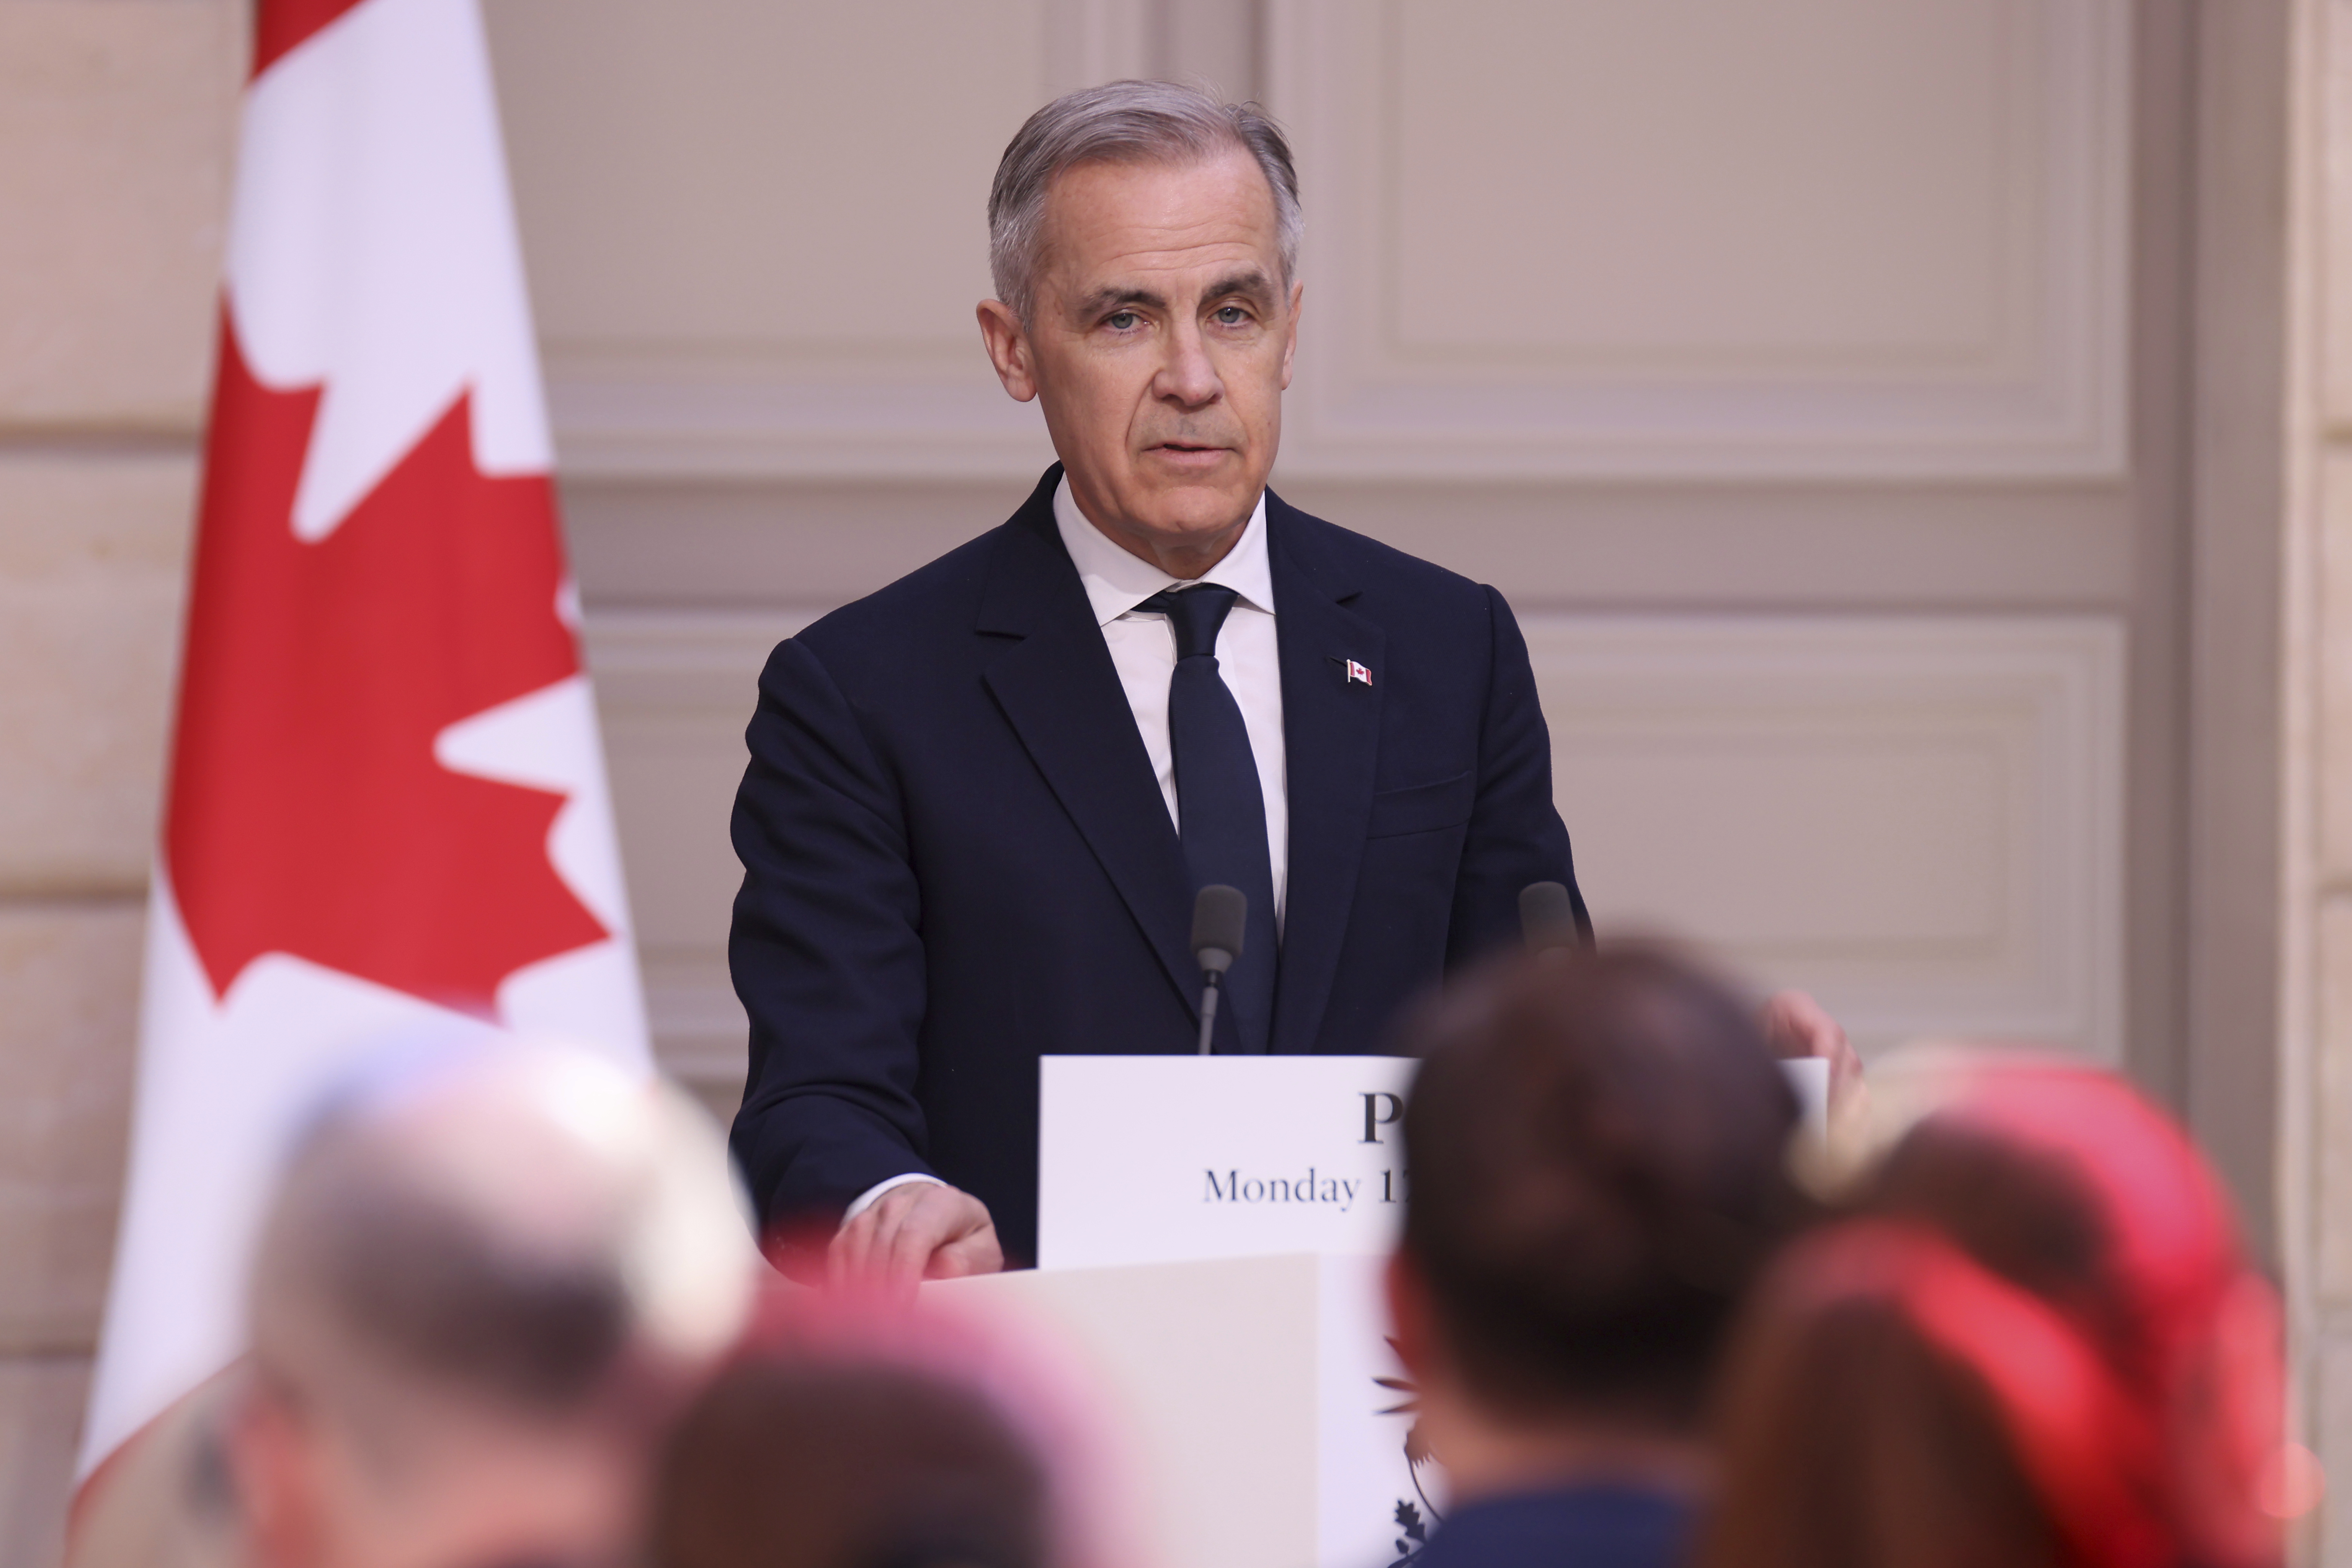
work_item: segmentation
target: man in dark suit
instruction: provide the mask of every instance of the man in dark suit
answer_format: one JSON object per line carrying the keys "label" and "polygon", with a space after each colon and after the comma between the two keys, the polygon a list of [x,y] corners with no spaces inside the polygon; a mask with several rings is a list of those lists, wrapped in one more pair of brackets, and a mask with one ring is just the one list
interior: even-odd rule
{"label": "man in dark suit", "polygon": [[1741,1002],[1668,953],[1622,950],[1517,956],[1483,970],[1411,1025],[1403,1043],[1424,1060],[1404,1114],[1403,1147],[1412,1175],[1401,1242],[1388,1270],[1392,1339],[1415,1389],[1418,1408],[1408,1452],[1435,1458],[1449,1482],[1445,1515],[1415,1560],[1420,1568],[1672,1568],[1688,1559],[1709,1468],[1702,1423],[1719,1352],[1753,1281],[1810,1212],[1784,1161],[1799,1110],[1764,1030]]}
{"label": "man in dark suit", "polygon": [[844,1217],[829,1246],[836,1269],[905,1277],[987,1270],[1034,1254],[1038,1058],[1057,1053],[1179,1053],[1195,1048],[1200,971],[1187,942],[1195,890],[1223,882],[1249,896],[1249,931],[1217,1024],[1218,1050],[1347,1053],[1380,1050],[1395,1011],[1455,965],[1517,938],[1517,894],[1537,880],[1575,887],[1568,835],[1552,804],[1549,741],[1521,635],[1499,594],[1295,510],[1267,490],[1298,324],[1297,181],[1280,132],[1256,113],[1171,84],[1127,82],[1068,96],[1034,115],[1006,152],[989,205],[996,298],[978,307],[987,350],[1010,395],[1040,402],[1060,460],[1008,522],[778,647],[764,670],[732,835],[747,874],[735,908],[730,962],[751,1024],[751,1071],[732,1141],[764,1218]]}

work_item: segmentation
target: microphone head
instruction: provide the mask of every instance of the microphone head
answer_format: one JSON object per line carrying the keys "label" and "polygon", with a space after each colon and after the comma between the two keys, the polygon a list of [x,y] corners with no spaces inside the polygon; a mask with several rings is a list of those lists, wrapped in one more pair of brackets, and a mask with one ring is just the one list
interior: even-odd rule
{"label": "microphone head", "polygon": [[1247,918],[1247,898],[1241,890],[1227,885],[1212,884],[1201,888],[1196,895],[1192,931],[1192,947],[1203,971],[1223,974],[1242,953]]}
{"label": "microphone head", "polygon": [[1526,886],[1519,896],[1519,910],[1525,942],[1530,950],[1579,946],[1581,941],[1570,892],[1564,884],[1555,881],[1539,881]]}

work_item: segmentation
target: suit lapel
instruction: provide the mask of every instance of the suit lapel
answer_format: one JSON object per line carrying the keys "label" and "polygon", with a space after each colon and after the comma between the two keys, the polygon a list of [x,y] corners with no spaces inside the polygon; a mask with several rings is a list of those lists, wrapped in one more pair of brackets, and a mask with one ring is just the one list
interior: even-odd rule
{"label": "suit lapel", "polygon": [[[1271,1049],[1303,1054],[1316,1045],[1351,910],[1372,795],[1384,679],[1384,633],[1345,605],[1357,589],[1311,536],[1302,516],[1268,492],[1267,515],[1283,702],[1289,831],[1284,931]],[[1369,668],[1371,684],[1347,679],[1348,659]]]}
{"label": "suit lapel", "polygon": [[983,679],[1027,752],[1104,869],[1189,1006],[1197,1005],[1198,973],[1189,950],[1190,882],[1180,843],[1104,638],[1053,521],[1052,498],[1062,470],[1055,466],[1001,536],[977,628],[983,635],[1019,638],[988,662]]}

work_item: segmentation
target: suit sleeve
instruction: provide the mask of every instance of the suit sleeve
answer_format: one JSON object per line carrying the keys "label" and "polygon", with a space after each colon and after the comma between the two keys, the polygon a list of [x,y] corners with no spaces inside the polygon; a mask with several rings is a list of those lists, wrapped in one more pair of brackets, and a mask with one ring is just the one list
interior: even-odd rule
{"label": "suit sleeve", "polygon": [[1517,902],[1520,890],[1534,881],[1557,880],[1569,889],[1578,927],[1590,942],[1592,926],[1575,878],[1568,832],[1553,801],[1550,743],[1524,639],[1507,605],[1495,588],[1485,587],[1490,641],[1488,685],[1480,736],[1478,785],[1456,885],[1448,946],[1449,969],[1515,944],[1521,939]]}
{"label": "suit sleeve", "polygon": [[731,838],[746,874],[734,905],[729,951],[731,977],[750,1019],[750,1075],[730,1142],[765,1226],[796,1218],[832,1220],[856,1194],[894,1175],[928,1171],[923,1118],[914,1095],[926,989],[918,883],[909,862],[900,794],[848,700],[815,655],[797,638],[778,647],[761,677],[759,704],[746,735],[751,759],[732,812]]}

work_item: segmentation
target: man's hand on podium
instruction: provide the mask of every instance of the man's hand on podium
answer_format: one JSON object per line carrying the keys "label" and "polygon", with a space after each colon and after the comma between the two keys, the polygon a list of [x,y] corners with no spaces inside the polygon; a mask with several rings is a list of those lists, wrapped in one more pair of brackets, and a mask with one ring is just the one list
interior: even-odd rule
{"label": "man's hand on podium", "polygon": [[941,1184],[928,1181],[894,1187],[842,1226],[828,1247],[827,1269],[834,1283],[856,1283],[908,1289],[924,1279],[945,1279],[1000,1271],[1004,1261],[993,1223],[984,1205],[969,1194]]}

